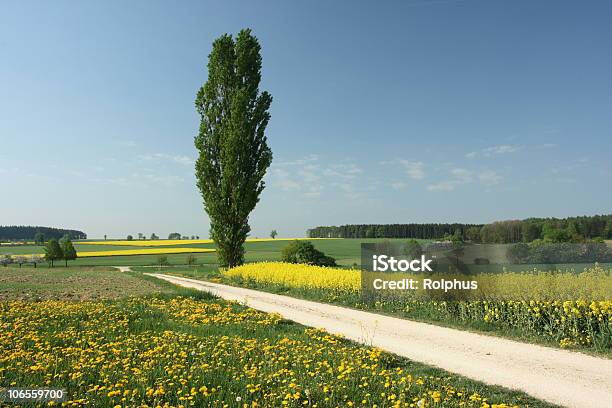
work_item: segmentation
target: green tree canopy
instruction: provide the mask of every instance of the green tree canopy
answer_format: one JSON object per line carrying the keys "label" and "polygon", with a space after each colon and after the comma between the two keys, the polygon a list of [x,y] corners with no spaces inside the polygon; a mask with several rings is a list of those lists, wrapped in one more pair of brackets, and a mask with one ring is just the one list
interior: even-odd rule
{"label": "green tree canopy", "polygon": [[316,249],[312,243],[308,241],[304,241],[294,240],[282,249],[282,261],[290,263],[301,263],[322,266],[336,266],[335,259],[329,256],[327,256],[322,252]]}
{"label": "green tree canopy", "polygon": [[270,118],[269,109],[273,97],[268,93],[259,91],[262,61],[259,42],[246,28],[234,40],[231,35],[223,35],[214,41],[208,64],[208,80],[198,92],[195,103],[197,111],[201,117],[200,131],[194,143],[200,154],[196,162],[196,179],[203,198],[204,207],[210,219],[211,229],[210,235],[216,244],[221,267],[231,267],[242,264],[244,259],[243,244],[250,230],[249,216],[256,205],[265,186],[263,178],[272,160],[272,152],[268,146],[265,131]]}
{"label": "green tree canopy", "polygon": [[73,244],[69,238],[66,238],[61,241],[61,248],[66,267],[69,260],[75,260],[77,257],[77,253],[75,248],[74,248]]}
{"label": "green tree canopy", "polygon": [[40,231],[35,234],[34,239],[35,244],[40,245],[44,244],[45,238],[44,234]]}
{"label": "green tree canopy", "polygon": [[45,259],[51,263],[51,267],[55,266],[54,265],[54,261],[63,258],[63,253],[61,247],[56,239],[50,239],[46,244],[44,249],[45,251]]}

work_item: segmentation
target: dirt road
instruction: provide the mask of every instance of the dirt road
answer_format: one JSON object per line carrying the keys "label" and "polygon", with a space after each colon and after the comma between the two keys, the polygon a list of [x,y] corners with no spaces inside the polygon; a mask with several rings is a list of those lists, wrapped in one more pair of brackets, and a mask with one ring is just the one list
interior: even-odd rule
{"label": "dirt road", "polygon": [[239,301],[253,308],[267,312],[277,312],[285,318],[307,326],[320,328],[364,344],[375,346],[393,353],[481,381],[523,391],[537,398],[568,407],[612,407],[612,360],[589,356],[584,354],[534,345],[396,318],[247,289],[161,274],[148,274],[176,284],[210,292],[224,299]]}

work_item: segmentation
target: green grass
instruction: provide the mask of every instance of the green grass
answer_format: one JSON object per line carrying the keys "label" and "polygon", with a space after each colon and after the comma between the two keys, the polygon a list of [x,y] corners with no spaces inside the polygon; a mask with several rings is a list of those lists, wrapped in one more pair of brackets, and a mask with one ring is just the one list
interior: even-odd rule
{"label": "green grass", "polygon": [[[300,394],[289,406],[310,406],[309,401],[318,403],[320,407],[346,406],[349,399],[359,406],[390,406],[387,396],[392,394],[409,402],[423,398],[432,399],[432,392],[440,392],[451,400],[440,406],[457,406],[461,398],[470,407],[480,407],[481,402],[470,402],[468,397],[477,393],[489,402],[541,408],[554,406],[515,391],[488,385],[386,353],[381,353],[371,360],[372,349],[277,318],[217,299],[208,294],[174,286],[140,274],[119,273],[103,268],[33,269],[1,268],[5,278],[0,285],[10,299],[20,299],[23,287],[11,285],[21,273],[29,290],[39,290],[39,284],[52,299],[67,291],[90,296],[86,287],[124,289],[115,299],[92,302],[0,302],[0,326],[15,328],[0,334],[0,364],[2,384],[23,387],[57,387],[66,389],[70,399],[86,399],[89,405],[102,407],[147,405],[182,404],[179,398],[202,386],[217,390],[208,397],[200,393],[195,396],[195,406],[235,406],[239,396],[243,404],[259,399],[260,406],[278,406],[288,392]],[[163,396],[146,396],[147,388],[158,389],[162,384],[165,390]],[[405,388],[398,380],[412,375],[410,386]],[[249,393],[248,384],[260,384],[261,390]],[[462,398],[447,392],[448,387],[465,394]],[[143,288],[162,293],[144,296]],[[342,367],[353,369],[339,377]],[[207,321],[228,316],[228,321]],[[119,282],[118,286],[109,286],[110,281]],[[140,297],[125,298],[128,294]]]}

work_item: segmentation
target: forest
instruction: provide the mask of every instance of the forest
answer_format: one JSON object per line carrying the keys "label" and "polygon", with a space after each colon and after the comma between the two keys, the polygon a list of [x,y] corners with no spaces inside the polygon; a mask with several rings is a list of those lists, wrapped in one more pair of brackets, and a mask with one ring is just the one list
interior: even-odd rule
{"label": "forest", "polygon": [[45,240],[52,239],[59,239],[67,235],[72,239],[87,239],[87,234],[81,231],[77,230],[56,228],[39,226],[0,226],[0,241],[20,241],[35,240],[37,234],[41,234]]}
{"label": "forest", "polygon": [[415,223],[405,224],[368,224],[333,226],[321,226],[307,230],[308,237],[313,238],[400,238],[423,239],[448,239],[487,243],[506,243],[529,242],[540,240],[547,242],[580,242],[612,239],[612,214],[605,215],[582,216],[563,218],[530,218],[522,220],[514,220],[498,221],[486,224],[436,223],[419,224]]}

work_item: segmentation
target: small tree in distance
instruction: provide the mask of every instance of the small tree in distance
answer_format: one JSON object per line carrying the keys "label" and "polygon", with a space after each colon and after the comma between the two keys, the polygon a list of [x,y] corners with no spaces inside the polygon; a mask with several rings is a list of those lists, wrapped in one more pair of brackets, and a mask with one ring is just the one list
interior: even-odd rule
{"label": "small tree in distance", "polygon": [[58,259],[62,259],[63,255],[61,247],[56,239],[51,239],[46,243],[45,250],[45,259],[51,263],[51,267],[55,266],[54,265],[54,261]]}
{"label": "small tree in distance", "polygon": [[45,259],[39,255],[32,255],[28,261],[34,265],[34,268],[36,268],[38,263],[40,263]]}
{"label": "small tree in distance", "polygon": [[133,240],[133,236],[131,235],[127,235],[127,239],[128,241],[132,241]]}
{"label": "small tree in distance", "polygon": [[36,245],[43,245],[45,241],[45,238],[43,233],[39,231],[39,232],[36,233],[34,237],[34,241]]}
{"label": "small tree in distance", "polygon": [[189,254],[187,257],[187,265],[195,265],[197,263],[197,259],[196,258],[193,254]]}
{"label": "small tree in distance", "polygon": [[162,265],[163,266],[169,265],[168,258],[166,255],[161,255],[157,257],[157,264],[161,270]]}
{"label": "small tree in distance", "polygon": [[275,239],[278,234],[276,230],[275,229],[271,231],[270,236],[273,239]]}
{"label": "small tree in distance", "polygon": [[19,265],[20,268],[23,266],[21,265],[27,262],[27,258],[25,256],[21,255],[16,257],[15,256],[14,262]]}
{"label": "small tree in distance", "polygon": [[75,260],[77,257],[77,253],[73,245],[73,244],[69,238],[65,237],[62,241],[61,250],[62,250],[63,258],[65,261],[65,265],[67,268],[67,264],[69,260]]}
{"label": "small tree in distance", "polygon": [[181,234],[176,232],[175,232],[168,234],[168,239],[171,240],[180,240],[181,238]]}

